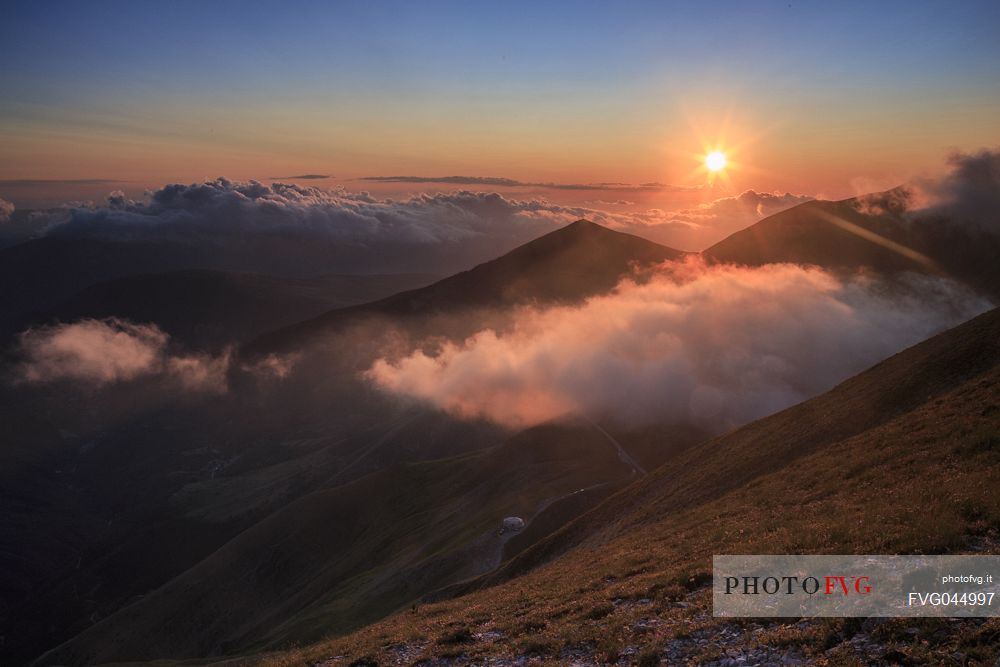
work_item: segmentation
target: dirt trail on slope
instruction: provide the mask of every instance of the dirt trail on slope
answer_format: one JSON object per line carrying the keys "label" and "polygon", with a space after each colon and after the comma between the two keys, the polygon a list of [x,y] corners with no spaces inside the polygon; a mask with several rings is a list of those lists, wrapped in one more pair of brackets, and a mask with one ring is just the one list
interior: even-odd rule
{"label": "dirt trail on slope", "polygon": [[634,473],[644,476],[648,474],[646,470],[627,452],[618,440],[614,438],[611,434],[589,417],[582,417],[595,428],[599,432],[606,437],[609,441],[616,449],[620,460],[628,465],[632,468]]}

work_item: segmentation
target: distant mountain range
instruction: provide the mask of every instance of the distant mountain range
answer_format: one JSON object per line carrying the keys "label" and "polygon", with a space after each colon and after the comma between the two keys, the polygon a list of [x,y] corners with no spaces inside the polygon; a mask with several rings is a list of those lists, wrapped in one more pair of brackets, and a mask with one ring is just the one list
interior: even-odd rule
{"label": "distant mountain range", "polygon": [[134,275],[101,282],[86,288],[50,310],[44,321],[74,321],[79,319],[116,317],[138,322],[154,322],[178,341],[191,348],[216,349],[235,341],[259,335],[278,326],[294,324],[329,310],[372,301],[435,281],[435,276],[424,274],[352,275],[323,275],[312,278],[281,277],[258,274],[193,269],[162,273]]}
{"label": "distant mountain range", "polygon": [[[914,222],[904,218],[902,212],[882,209],[876,214],[866,213],[870,200],[892,199],[891,192],[840,201],[811,201],[772,215],[706,249],[700,255],[709,261],[756,266],[775,263],[811,264],[835,271],[855,272],[862,270],[889,277],[907,273],[950,277],[994,299],[1000,299],[1000,237],[953,226],[942,220]],[[429,286],[356,307],[337,310],[265,335],[245,346],[247,353],[256,354],[293,349],[314,337],[367,317],[421,317],[464,309],[507,307],[519,304],[545,304],[575,302],[610,290],[635,268],[696,255],[670,248],[632,235],[618,233],[583,219],[531,242],[506,255]]]}
{"label": "distant mountain range", "polygon": [[[40,238],[0,250],[0,282],[9,287],[0,299],[0,341],[32,324],[60,319],[115,315],[154,322],[183,340],[200,346],[252,340],[250,352],[293,347],[313,334],[366,315],[382,314],[395,317],[527,303],[569,302],[609,290],[636,265],[649,265],[689,254],[581,220],[529,243],[499,258],[445,279],[422,290],[403,293],[429,281],[430,274],[358,275],[356,263],[344,261],[359,252],[346,247],[327,257],[328,272],[315,271],[323,263],[315,257],[301,263],[296,274],[284,257],[281,272],[261,247],[226,252],[212,244]],[[844,200],[808,202],[772,215],[708,248],[701,254],[711,261],[756,265],[783,262],[818,265],[832,270],[868,270],[887,275],[909,272],[950,276],[993,298],[1000,298],[999,237],[938,219],[912,221],[896,206],[891,192]],[[345,266],[353,272],[334,275]]]}
{"label": "distant mountain range", "polygon": [[246,272],[255,263],[232,260],[213,247],[176,243],[116,242],[82,239],[40,238],[0,250],[0,284],[7,286],[0,298],[0,343],[28,326],[75,318],[118,316],[144,322],[152,321],[189,344],[218,346],[274,328],[279,321],[290,324],[333,308],[361,303],[430,282],[435,276],[416,273],[386,274],[325,274],[306,276]]}

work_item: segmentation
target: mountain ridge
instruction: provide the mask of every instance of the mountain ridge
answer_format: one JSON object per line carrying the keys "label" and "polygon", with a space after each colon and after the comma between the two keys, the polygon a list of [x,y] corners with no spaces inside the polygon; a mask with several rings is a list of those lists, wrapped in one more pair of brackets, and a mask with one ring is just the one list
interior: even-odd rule
{"label": "mountain ridge", "polygon": [[426,287],[400,293],[372,303],[332,311],[298,324],[266,334],[245,344],[241,351],[251,357],[295,348],[325,332],[366,317],[389,316],[406,318],[431,315],[475,308],[486,309],[533,303],[576,303],[587,297],[611,290],[635,265],[644,266],[680,258],[690,254],[581,219],[529,242],[499,257],[443,279]]}

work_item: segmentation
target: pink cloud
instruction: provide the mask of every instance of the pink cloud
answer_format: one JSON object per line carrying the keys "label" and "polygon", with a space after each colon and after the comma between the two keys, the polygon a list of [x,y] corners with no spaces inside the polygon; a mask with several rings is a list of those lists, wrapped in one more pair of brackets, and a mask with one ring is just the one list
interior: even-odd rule
{"label": "pink cloud", "polygon": [[691,421],[721,430],[765,415],[813,396],[897,351],[988,308],[989,304],[954,284],[923,279],[907,293],[889,294],[862,277],[847,282],[816,268],[780,264],[754,269],[725,266],[707,267],[695,260],[662,268],[646,282],[625,281],[610,295],[593,298],[582,306],[519,311],[513,331],[503,334],[486,328],[459,344],[445,343],[436,354],[419,349],[399,358],[378,358],[365,376],[383,390],[416,399],[463,417],[486,417],[509,426],[524,427],[571,413],[611,416],[634,423]]}
{"label": "pink cloud", "polygon": [[104,320],[88,319],[73,323],[60,324],[30,329],[20,335],[20,351],[23,358],[18,370],[20,379],[33,384],[64,381],[100,386],[153,376],[175,383],[181,388],[193,391],[219,392],[226,390],[226,374],[229,364],[229,353],[215,357],[204,355],[177,355],[167,352],[169,336],[154,325],[138,324],[115,318]]}

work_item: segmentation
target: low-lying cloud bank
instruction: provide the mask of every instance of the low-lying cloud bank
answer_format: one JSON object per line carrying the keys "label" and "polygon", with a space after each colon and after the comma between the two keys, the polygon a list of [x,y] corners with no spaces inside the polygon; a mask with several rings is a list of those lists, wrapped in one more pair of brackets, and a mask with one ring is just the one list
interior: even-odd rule
{"label": "low-lying cloud bank", "polygon": [[471,185],[494,187],[527,187],[574,191],[613,191],[636,192],[693,192],[705,189],[707,186],[686,187],[654,182],[636,184],[611,182],[591,183],[567,183],[523,181],[502,177],[462,176],[446,176],[432,177],[401,175],[399,176],[372,176],[359,179],[363,181],[387,183]]}
{"label": "low-lying cloud bank", "polygon": [[[632,205],[627,199],[591,200],[596,207],[563,205],[541,197],[504,196],[496,192],[468,191],[416,195],[397,199],[375,197],[368,193],[288,183],[239,182],[221,178],[201,183],[166,185],[137,202],[116,191],[102,206],[75,206],[55,217],[46,233],[52,236],[128,241],[172,240],[187,243],[218,242],[233,254],[258,239],[261,250],[280,242],[282,254],[316,255],[318,247],[348,246],[365,253],[368,264],[383,256],[427,256],[424,266],[406,266],[398,270],[448,271],[469,266],[581,218],[685,250],[700,250],[765,217],[812,199],[806,194],[747,191],[686,209],[607,210],[600,207]],[[995,212],[1000,204],[1000,151],[983,150],[977,153],[951,155],[948,171],[943,177],[916,179],[909,187],[861,203],[876,212],[907,212],[912,216],[942,215],[989,230],[1000,228]],[[466,176],[424,177],[414,176],[378,176],[371,181],[463,185],[480,188],[522,186],[603,191],[648,191],[675,189],[659,183],[540,184],[505,178]],[[12,212],[0,204],[0,221]],[[323,176],[308,173],[294,179]]]}
{"label": "low-lying cloud bank", "polygon": [[[655,209],[638,212],[614,212],[582,206],[565,206],[540,197],[516,198],[495,193],[466,191],[417,195],[401,199],[379,199],[366,192],[350,192],[289,183],[236,182],[221,178],[202,183],[169,185],[150,193],[145,201],[131,200],[120,192],[112,193],[104,206],[75,206],[55,217],[47,232],[48,236],[133,242],[150,241],[227,244],[230,254],[256,239],[284,244],[286,254],[292,254],[300,245],[307,255],[323,244],[354,246],[375,256],[389,248],[411,247],[414,253],[443,250],[455,256],[469,255],[466,263],[485,260],[484,251],[504,251],[581,218],[684,249],[698,249],[770,214],[810,199],[802,195],[758,193],[751,190],[734,197],[725,197],[699,207],[673,212]],[[482,186],[506,184],[507,179],[483,179]],[[624,186],[601,184],[594,189],[615,190]],[[641,188],[662,187],[658,184],[643,184]]]}
{"label": "low-lying cloud bank", "polygon": [[278,182],[267,185],[255,181],[239,182],[219,178],[205,183],[168,185],[149,194],[148,201],[132,201],[119,192],[112,193],[105,207],[76,208],[68,220],[50,229],[49,235],[119,240],[182,239],[212,240],[232,238],[234,234],[266,234],[271,236],[322,238],[346,242],[391,242],[405,244],[428,244],[458,241],[512,223],[551,222],[543,211],[537,216],[531,204],[504,199],[498,195],[464,192],[434,195],[419,195],[403,200],[377,199],[365,192],[356,193]]}
{"label": "low-lying cloud bank", "polygon": [[0,199],[0,224],[4,224],[10,220],[15,210],[14,204],[3,199]]}
{"label": "low-lying cloud bank", "polygon": [[501,335],[486,329],[459,344],[445,343],[435,355],[418,350],[400,359],[377,359],[365,376],[383,390],[420,400],[462,417],[486,417],[508,426],[523,427],[571,413],[611,416],[632,424],[690,422],[718,430],[745,423],[809,398],[886,357],[991,307],[989,303],[951,282],[924,278],[905,293],[893,293],[863,277],[845,282],[819,269],[788,265],[772,265],[756,269],[688,263],[665,266],[647,282],[624,281],[613,294],[590,299],[584,306],[521,311],[512,334]]}
{"label": "low-lying cloud bank", "polygon": [[67,381],[94,387],[152,377],[174,384],[179,388],[192,391],[218,393],[226,391],[226,376],[231,356],[227,353],[218,356],[173,354],[168,351],[169,336],[154,325],[138,324],[115,318],[104,320],[85,320],[30,329],[20,335],[19,350],[23,358],[17,369],[18,380],[33,384]]}

